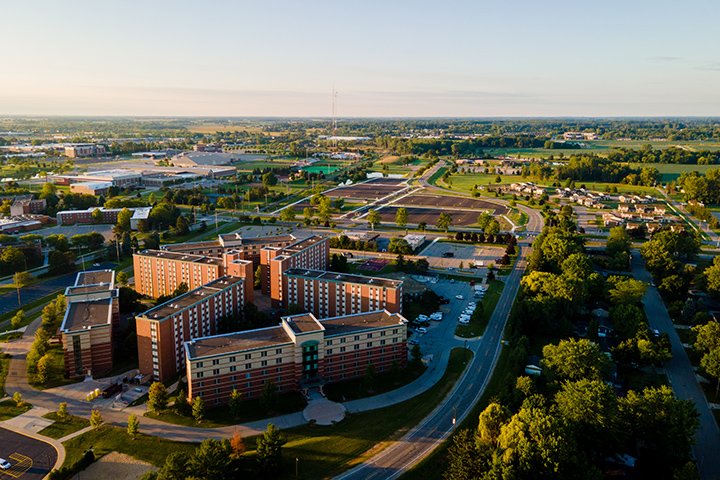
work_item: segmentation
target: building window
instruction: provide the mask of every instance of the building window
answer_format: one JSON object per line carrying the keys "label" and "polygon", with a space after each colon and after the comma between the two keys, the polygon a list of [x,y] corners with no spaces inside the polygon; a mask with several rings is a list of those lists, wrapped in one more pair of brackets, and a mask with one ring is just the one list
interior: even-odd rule
{"label": "building window", "polygon": [[373,344],[373,342],[367,342],[367,348],[371,348]]}
{"label": "building window", "polygon": [[327,355],[332,355],[332,349],[327,349],[326,352]]}
{"label": "building window", "polygon": [[261,357],[266,357],[267,355],[267,351],[263,351],[262,353],[261,351]]}
{"label": "building window", "polygon": [[359,344],[355,344],[354,346],[354,350],[359,350],[360,346]]}
{"label": "building window", "polygon": [[340,341],[341,345],[343,343],[346,343],[346,338],[341,338]]}
{"label": "building window", "polygon": [[355,335],[354,338],[355,341],[359,341],[360,340],[360,336],[359,335]]}
{"label": "building window", "polygon": [[330,346],[334,343],[333,342],[332,340],[327,340],[326,345]]}
{"label": "building window", "polygon": [[247,360],[251,359],[251,354],[245,354],[245,360]]}
{"label": "building window", "polygon": [[340,347],[340,351],[341,353],[346,351],[346,347],[342,346],[344,347]]}
{"label": "building window", "polygon": [[203,366],[203,362],[197,362],[196,364],[196,368],[202,368]]}
{"label": "building window", "polygon": [[219,375],[220,371],[219,369],[213,369],[213,375]]}
{"label": "building window", "polygon": [[278,355],[282,354],[282,349],[280,348],[275,350],[276,355]]}
{"label": "building window", "polygon": [[236,361],[236,357],[234,356],[233,356],[229,358],[229,360],[232,364],[233,363]]}
{"label": "building window", "polygon": [[250,379],[251,377],[251,373],[247,372],[249,373],[246,373],[246,379]]}
{"label": "building window", "polygon": [[277,358],[276,360],[276,364],[280,364],[282,363],[282,359],[281,358]]}
{"label": "building window", "polygon": [[367,336],[368,340],[369,339],[373,337],[373,334],[372,333],[368,333]]}
{"label": "building window", "polygon": [[263,360],[262,362],[261,360],[261,366],[267,366],[267,362],[268,364],[267,360]]}
{"label": "building window", "polygon": [[219,359],[215,359],[212,361],[212,365],[218,365],[219,363]]}
{"label": "building window", "polygon": [[231,372],[235,372],[237,369],[238,368],[234,365],[233,365],[229,367],[229,371]]}
{"label": "building window", "polygon": [[245,366],[246,369],[250,369],[252,368],[252,364],[250,363],[246,363]]}
{"label": "building window", "polygon": [[197,372],[197,378],[203,378],[204,376],[204,372]]}

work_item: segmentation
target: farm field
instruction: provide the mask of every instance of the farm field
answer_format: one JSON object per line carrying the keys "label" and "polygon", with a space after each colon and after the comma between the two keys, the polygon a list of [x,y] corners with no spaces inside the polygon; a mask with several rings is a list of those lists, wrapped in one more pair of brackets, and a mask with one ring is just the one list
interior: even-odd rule
{"label": "farm field", "polygon": [[457,208],[477,210],[477,213],[484,210],[490,210],[497,214],[503,214],[507,213],[507,207],[494,203],[485,200],[467,197],[458,197],[442,195],[414,194],[403,198],[392,204],[392,206],[423,207],[437,207],[445,209],[449,212],[454,214],[453,208]]}
{"label": "farm field", "polygon": [[700,165],[672,164],[650,163],[646,164],[640,163],[631,163],[630,166],[634,168],[640,168],[647,167],[656,168],[661,175],[661,182],[668,182],[676,179],[681,174],[696,171],[704,175],[708,170],[720,168],[718,165]]}
{"label": "farm field", "polygon": [[[418,207],[406,207],[408,215],[408,223],[413,224],[424,222],[428,225],[435,225],[441,213],[450,213],[452,217],[452,226],[468,226],[476,224],[479,213],[478,211],[453,211],[446,208]],[[381,222],[388,224],[395,224],[396,213],[399,207],[393,206],[386,206],[377,210],[381,218]]]}

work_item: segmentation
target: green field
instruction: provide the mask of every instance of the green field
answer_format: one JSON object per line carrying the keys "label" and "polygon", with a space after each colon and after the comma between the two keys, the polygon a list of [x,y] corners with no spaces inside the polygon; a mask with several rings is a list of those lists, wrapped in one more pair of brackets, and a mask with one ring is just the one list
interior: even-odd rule
{"label": "green field", "polygon": [[632,163],[628,165],[634,168],[641,168],[648,167],[655,168],[660,172],[662,182],[668,182],[676,179],[681,174],[696,171],[704,175],[708,170],[720,168],[718,165],[696,165],[674,164],[648,163],[649,164],[637,163]]}

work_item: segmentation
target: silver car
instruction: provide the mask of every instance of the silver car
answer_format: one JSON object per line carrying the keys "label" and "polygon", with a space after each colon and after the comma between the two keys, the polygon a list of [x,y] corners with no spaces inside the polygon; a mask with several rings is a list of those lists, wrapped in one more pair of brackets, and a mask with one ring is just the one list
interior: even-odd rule
{"label": "silver car", "polygon": [[7,470],[11,468],[11,464],[6,460],[2,458],[0,458],[0,469],[3,470]]}

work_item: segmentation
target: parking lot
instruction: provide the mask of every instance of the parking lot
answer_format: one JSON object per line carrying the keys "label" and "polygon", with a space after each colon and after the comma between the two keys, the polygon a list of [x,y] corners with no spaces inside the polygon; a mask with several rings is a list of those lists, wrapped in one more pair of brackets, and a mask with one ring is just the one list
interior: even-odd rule
{"label": "parking lot", "polygon": [[11,466],[8,470],[0,470],[0,478],[30,480],[44,478],[54,466],[57,459],[57,453],[54,447],[42,441],[4,429],[0,427],[0,457],[10,462]]}
{"label": "parking lot", "polygon": [[411,206],[442,207],[447,208],[452,214],[457,213],[452,211],[453,208],[458,208],[476,210],[475,217],[482,211],[489,211],[497,215],[501,214],[505,214],[509,211],[506,206],[480,199],[445,195],[435,195],[415,193],[402,198],[392,205],[399,206]]}
{"label": "parking lot", "polygon": [[[477,265],[481,261],[486,268],[489,263],[494,263],[503,256],[505,250],[504,246],[498,246],[484,245],[478,246],[470,244],[466,244],[446,242],[439,241],[432,244],[422,252],[426,257],[431,267],[442,268],[460,268],[461,262],[464,268],[469,268],[471,261]],[[443,255],[452,253],[453,257],[447,257]]]}

